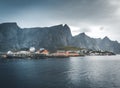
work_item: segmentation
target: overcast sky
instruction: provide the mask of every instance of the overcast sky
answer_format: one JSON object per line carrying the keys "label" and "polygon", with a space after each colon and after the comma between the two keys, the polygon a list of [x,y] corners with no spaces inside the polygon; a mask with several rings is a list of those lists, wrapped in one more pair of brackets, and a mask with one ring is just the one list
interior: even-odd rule
{"label": "overcast sky", "polygon": [[73,35],[76,35],[82,32],[84,32],[88,35],[92,37],[97,38],[99,37],[102,38],[106,36],[113,40],[118,40],[120,43],[120,0],[0,0],[0,23],[7,22],[17,22],[18,25],[23,28],[26,27],[39,27],[50,26],[60,24],[68,24],[70,27]]}

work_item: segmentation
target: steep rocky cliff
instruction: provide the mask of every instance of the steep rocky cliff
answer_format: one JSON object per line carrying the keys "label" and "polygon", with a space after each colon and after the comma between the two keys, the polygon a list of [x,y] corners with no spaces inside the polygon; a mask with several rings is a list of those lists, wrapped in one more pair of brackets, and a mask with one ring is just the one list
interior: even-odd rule
{"label": "steep rocky cliff", "polygon": [[42,28],[38,27],[34,28],[25,28],[23,29],[19,27],[18,26],[16,23],[2,23],[4,24],[0,24],[0,51],[6,51],[14,49],[29,48],[33,46],[37,49],[41,48],[42,47],[46,48],[50,50],[54,50],[60,47],[65,46],[73,46],[83,48],[85,48],[97,50],[111,51],[115,53],[120,53],[120,43],[119,43],[116,41],[112,41],[107,37],[106,37],[103,39],[97,38],[99,39],[91,38],[84,33],[82,33],[78,35],[73,37],[71,34],[71,32],[69,26],[65,24],[66,25],[58,25],[50,27],[46,27]]}
{"label": "steep rocky cliff", "polygon": [[78,35],[73,37],[73,40],[71,44],[72,46],[84,48],[96,50],[100,50],[109,51],[116,53],[120,53],[120,43],[119,43],[116,41],[111,41],[108,37],[102,38],[104,39],[96,38],[91,38],[84,33],[82,33]]}
{"label": "steep rocky cliff", "polygon": [[19,27],[18,27],[16,23],[2,23],[4,24],[0,24],[0,51],[6,51],[11,49],[24,48],[28,48],[32,46],[33,46],[38,49],[41,47],[42,47],[52,50],[53,48],[53,50],[57,48],[58,47],[66,46],[69,45],[70,42],[72,37],[70,29],[66,24],[64,25],[58,25],[50,27],[38,28],[27,28],[23,29]]}
{"label": "steep rocky cliff", "polygon": [[14,49],[19,47],[18,40],[19,38],[18,37],[20,28],[18,27],[16,23],[2,23],[4,24],[0,24],[0,51],[6,51],[10,49]]}

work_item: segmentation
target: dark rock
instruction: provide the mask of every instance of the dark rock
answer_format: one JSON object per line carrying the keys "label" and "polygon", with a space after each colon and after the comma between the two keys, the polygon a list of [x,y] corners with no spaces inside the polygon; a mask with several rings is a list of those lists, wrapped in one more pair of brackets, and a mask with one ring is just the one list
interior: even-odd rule
{"label": "dark rock", "polygon": [[63,25],[58,25],[50,27],[46,27],[40,28],[39,27],[33,28],[25,28],[23,29],[19,27],[18,26],[16,23],[2,23],[4,24],[0,24],[0,51],[6,51],[16,49],[29,48],[33,46],[37,49],[43,47],[49,50],[55,50],[60,47],[67,46],[73,46],[83,48],[91,49],[95,50],[99,50],[110,51],[116,53],[120,53],[120,44],[116,41],[112,41],[107,37],[106,37],[103,39],[97,38],[99,39],[91,38],[84,33],[82,33],[78,35],[73,37],[71,34],[71,32],[69,26],[67,24]]}

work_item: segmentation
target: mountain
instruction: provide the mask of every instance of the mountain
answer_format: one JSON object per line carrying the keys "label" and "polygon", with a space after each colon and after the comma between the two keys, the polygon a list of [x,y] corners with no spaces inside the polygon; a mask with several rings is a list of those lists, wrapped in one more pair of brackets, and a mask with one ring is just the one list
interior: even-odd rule
{"label": "mountain", "polygon": [[110,51],[117,53],[120,53],[120,43],[119,43],[116,41],[112,41],[107,37],[103,38],[103,39],[100,43],[99,45],[101,50],[105,50]]}
{"label": "mountain", "polygon": [[29,48],[33,46],[37,49],[43,47],[49,50],[55,50],[60,47],[67,46],[73,46],[77,47],[90,49],[97,50],[111,51],[115,53],[120,53],[120,43],[119,43],[116,41],[112,41],[107,37],[106,37],[102,39],[98,38],[99,39],[92,38],[88,36],[84,33],[80,33],[80,34],[76,36],[72,36],[69,26],[67,24],[63,25],[62,24],[54,26],[49,27],[45,27],[39,28],[41,27],[31,28],[21,28],[16,24],[18,23],[3,23],[1,24],[0,25],[0,51],[6,51],[14,49]]}
{"label": "mountain", "polygon": [[37,48],[43,47],[49,49],[56,49],[58,47],[65,46],[69,45],[69,43],[71,39],[72,35],[71,36],[70,28],[66,25],[56,25],[56,26],[41,28],[26,28],[22,30],[21,31],[22,36],[19,36],[22,38],[20,38],[21,40],[20,47],[29,47],[33,46]]}
{"label": "mountain", "polygon": [[0,24],[0,51],[7,51],[13,49],[28,48],[32,46],[33,46],[38,49],[42,47],[46,48],[50,50],[53,50],[57,48],[58,47],[66,46],[69,45],[70,42],[72,37],[70,29],[67,24],[63,25],[58,25],[50,27],[38,28],[40,27],[32,28],[25,28],[23,29],[19,27],[18,26],[16,23],[2,23],[4,24]]}
{"label": "mountain", "polygon": [[85,48],[90,49],[97,50],[110,51],[116,53],[120,53],[120,43],[119,43],[116,41],[111,41],[108,37],[102,38],[104,39],[96,38],[92,38],[88,36],[84,33],[80,33],[79,35],[73,37],[73,40],[71,44],[72,46]]}
{"label": "mountain", "polygon": [[[97,45],[95,44],[97,44],[95,39],[89,37],[84,33],[82,33],[78,35],[73,37],[73,40],[71,45],[77,47],[85,48],[90,49],[96,49],[97,47]],[[95,46],[96,46],[96,47],[95,48]]]}
{"label": "mountain", "polygon": [[18,48],[19,47],[18,42],[18,33],[20,32],[18,32],[20,29],[17,25],[16,23],[2,23],[4,24],[0,24],[0,51],[6,51],[12,49]]}

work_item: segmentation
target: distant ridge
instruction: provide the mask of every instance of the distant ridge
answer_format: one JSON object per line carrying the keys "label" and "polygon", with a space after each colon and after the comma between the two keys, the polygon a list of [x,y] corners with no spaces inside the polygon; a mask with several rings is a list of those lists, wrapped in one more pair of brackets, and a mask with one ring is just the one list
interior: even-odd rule
{"label": "distant ridge", "polygon": [[111,51],[118,54],[119,52],[120,54],[120,44],[116,41],[112,41],[107,37],[106,37],[102,39],[98,38],[99,39],[93,38],[92,38],[88,36],[84,33],[80,33],[79,35],[73,36],[72,35],[69,26],[67,24],[63,25],[62,24],[49,27],[44,27],[24,28],[24,30],[20,30],[23,28],[20,28],[15,22],[11,22],[9,23],[1,23],[0,26],[0,51],[7,51],[13,49],[29,48],[29,47],[33,46],[38,49],[41,47],[47,48],[49,50],[55,50],[59,48],[59,47],[66,46],[73,46],[83,48],[85,48],[97,50]]}

